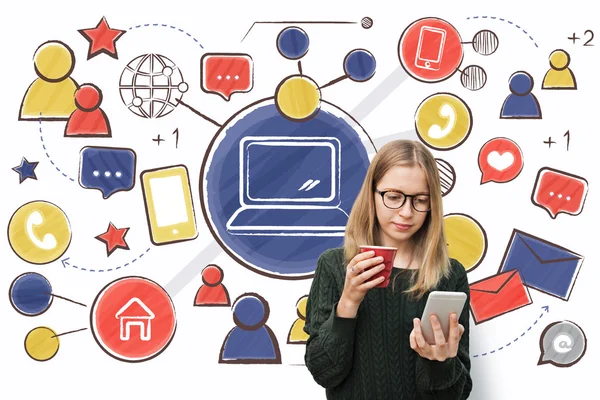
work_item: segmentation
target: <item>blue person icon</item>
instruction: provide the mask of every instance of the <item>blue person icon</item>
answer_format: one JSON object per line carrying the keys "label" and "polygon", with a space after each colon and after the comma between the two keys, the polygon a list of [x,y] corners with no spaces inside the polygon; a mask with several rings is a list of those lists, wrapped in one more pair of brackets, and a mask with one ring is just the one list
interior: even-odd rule
{"label": "blue person icon", "polygon": [[281,356],[278,342],[274,333],[266,324],[270,310],[267,301],[261,296],[255,293],[244,293],[236,299],[232,307],[235,326],[227,335],[220,350],[219,363],[246,364],[281,364]]}
{"label": "blue person icon", "polygon": [[532,92],[534,85],[533,77],[528,73],[524,71],[517,71],[510,76],[509,81],[509,88],[511,92],[506,98],[502,106],[500,114],[500,119],[542,119],[542,114],[540,104],[535,96]]}

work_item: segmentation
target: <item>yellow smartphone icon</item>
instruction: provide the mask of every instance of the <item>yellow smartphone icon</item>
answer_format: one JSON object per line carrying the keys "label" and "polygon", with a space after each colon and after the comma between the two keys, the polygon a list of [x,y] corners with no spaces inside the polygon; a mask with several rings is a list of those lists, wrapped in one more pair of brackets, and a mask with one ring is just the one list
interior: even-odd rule
{"label": "yellow smartphone icon", "polygon": [[151,240],[154,245],[161,245],[185,241],[194,239],[198,236],[188,171],[185,165],[175,165],[166,167],[142,171],[140,178]]}

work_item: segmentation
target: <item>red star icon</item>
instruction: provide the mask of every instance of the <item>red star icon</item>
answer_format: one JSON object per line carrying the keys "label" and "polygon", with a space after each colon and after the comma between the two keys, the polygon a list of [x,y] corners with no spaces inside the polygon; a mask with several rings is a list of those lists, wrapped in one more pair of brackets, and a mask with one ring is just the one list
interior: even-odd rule
{"label": "red star icon", "polygon": [[116,41],[127,31],[123,30],[111,29],[108,24],[104,16],[95,28],[81,29],[77,31],[89,42],[89,47],[87,61],[99,54],[104,53],[117,60],[118,56],[116,48]]}
{"label": "red star icon", "polygon": [[106,232],[95,237],[97,239],[105,243],[107,247],[107,257],[111,255],[117,248],[121,248],[129,251],[129,247],[124,238],[130,228],[116,228],[110,221],[108,228]]}

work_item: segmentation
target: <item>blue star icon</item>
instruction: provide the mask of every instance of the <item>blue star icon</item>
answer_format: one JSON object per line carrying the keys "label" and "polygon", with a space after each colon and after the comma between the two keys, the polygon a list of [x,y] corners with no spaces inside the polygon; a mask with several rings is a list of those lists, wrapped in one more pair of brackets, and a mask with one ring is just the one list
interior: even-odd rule
{"label": "blue star icon", "polygon": [[19,174],[20,178],[20,184],[28,178],[31,178],[37,180],[37,177],[34,171],[38,164],[38,162],[30,162],[24,157],[23,157],[20,165],[11,169]]}

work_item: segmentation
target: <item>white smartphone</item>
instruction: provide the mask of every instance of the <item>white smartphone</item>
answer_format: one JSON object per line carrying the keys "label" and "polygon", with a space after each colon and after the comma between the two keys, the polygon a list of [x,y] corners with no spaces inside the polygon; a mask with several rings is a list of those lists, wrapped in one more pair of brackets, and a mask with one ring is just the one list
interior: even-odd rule
{"label": "white smartphone", "polygon": [[428,297],[421,320],[422,333],[427,343],[431,345],[435,345],[435,338],[430,320],[432,314],[436,315],[441,325],[444,336],[448,341],[449,331],[449,318],[451,313],[455,313],[459,318],[463,310],[467,297],[466,293],[462,292],[438,291],[432,291]]}

